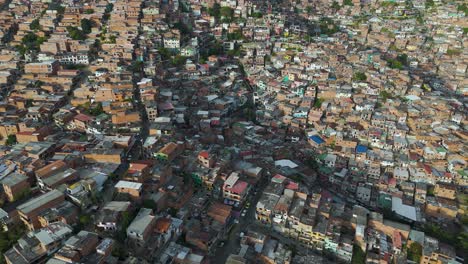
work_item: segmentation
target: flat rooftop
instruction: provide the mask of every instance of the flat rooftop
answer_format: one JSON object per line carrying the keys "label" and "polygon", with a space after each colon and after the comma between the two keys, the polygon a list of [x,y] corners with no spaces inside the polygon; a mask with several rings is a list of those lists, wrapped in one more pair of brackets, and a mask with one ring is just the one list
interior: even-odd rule
{"label": "flat rooftop", "polygon": [[48,203],[64,195],[60,192],[56,190],[53,190],[49,192],[32,199],[25,203],[18,206],[17,209],[22,212],[22,213],[27,214]]}

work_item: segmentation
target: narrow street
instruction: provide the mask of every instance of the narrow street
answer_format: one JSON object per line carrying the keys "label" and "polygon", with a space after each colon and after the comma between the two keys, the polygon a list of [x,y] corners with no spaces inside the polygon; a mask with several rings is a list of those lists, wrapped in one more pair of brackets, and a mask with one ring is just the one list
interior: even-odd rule
{"label": "narrow street", "polygon": [[227,259],[230,254],[235,254],[239,253],[240,247],[240,234],[241,232],[245,234],[247,231],[251,229],[252,224],[256,222],[256,218],[255,213],[256,209],[255,206],[259,200],[262,194],[264,189],[266,188],[266,184],[262,184],[258,189],[256,195],[249,199],[247,199],[251,205],[247,210],[245,217],[239,216],[239,223],[235,225],[229,234],[229,237],[225,243],[223,247],[218,248],[213,258],[214,263],[225,263]]}

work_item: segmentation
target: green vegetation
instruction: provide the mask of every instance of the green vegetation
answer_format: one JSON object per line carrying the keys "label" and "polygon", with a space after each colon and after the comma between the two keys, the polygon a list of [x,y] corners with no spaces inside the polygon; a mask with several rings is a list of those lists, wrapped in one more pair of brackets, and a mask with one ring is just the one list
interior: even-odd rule
{"label": "green vegetation", "polygon": [[110,4],[107,4],[105,9],[105,13],[110,13],[113,9],[114,5],[112,3],[108,3]]}
{"label": "green vegetation", "polygon": [[33,30],[42,30],[42,27],[39,22],[39,19],[36,19],[32,21],[30,25],[30,29]]}
{"label": "green vegetation", "polygon": [[383,7],[395,6],[399,3],[397,3],[394,1],[383,1],[385,2],[381,2],[380,5]]}
{"label": "green vegetation", "polygon": [[389,47],[389,50],[394,51],[399,51],[399,50],[395,44],[391,44]]}
{"label": "green vegetation", "polygon": [[19,54],[23,55],[28,52],[33,51],[39,51],[40,47],[40,45],[46,41],[46,37],[39,37],[35,34],[31,32],[30,32],[25,35],[21,41],[22,45],[16,46],[16,49],[21,53]]}
{"label": "green vegetation", "polygon": [[184,65],[186,62],[187,58],[183,56],[179,55],[177,55],[171,60],[171,64],[178,67]]}
{"label": "green vegetation", "polygon": [[308,157],[304,162],[306,165],[315,171],[318,170],[319,166],[315,158],[312,156],[313,157]]}
{"label": "green vegetation", "polygon": [[168,212],[172,217],[176,217],[178,212],[178,210],[172,207],[171,206],[168,210]]}
{"label": "green vegetation", "polygon": [[73,40],[85,40],[86,38],[86,34],[81,30],[80,30],[76,27],[69,26],[66,28],[70,36]]}
{"label": "green vegetation", "polygon": [[427,9],[431,8],[435,6],[435,4],[433,0],[426,0],[425,4],[425,8]]}
{"label": "green vegetation", "polygon": [[302,183],[303,181],[304,180],[302,175],[298,173],[288,176],[290,179],[297,183]]}
{"label": "green vegetation", "polygon": [[408,56],[405,54],[399,54],[396,59],[388,59],[387,62],[390,68],[395,69],[401,69],[405,68],[403,67],[408,65]]}
{"label": "green vegetation", "polygon": [[85,109],[85,111],[84,112],[89,115],[96,116],[100,115],[101,114],[105,113],[102,106],[102,103],[97,103],[96,106],[92,107],[91,107],[89,103],[85,103],[87,104],[82,105]]}
{"label": "green vegetation", "polygon": [[240,56],[241,52],[241,51],[238,47],[232,50],[229,50],[227,53],[228,56],[232,56],[232,57],[236,56]]}
{"label": "green vegetation", "polygon": [[465,16],[468,16],[468,5],[465,3],[461,4],[457,6],[457,11],[462,12],[463,12]]}
{"label": "green vegetation", "polygon": [[433,186],[428,186],[427,192],[427,196],[430,196],[434,197],[434,193],[435,187]]}
{"label": "green vegetation", "polygon": [[155,210],[157,209],[157,205],[154,200],[148,199],[144,200],[143,201],[142,206],[144,207],[142,208],[147,208]]}
{"label": "green vegetation", "polygon": [[238,47],[236,47],[236,48],[227,52],[226,55],[233,57],[238,56],[240,56],[241,52],[240,48]]}
{"label": "green vegetation", "polygon": [[122,215],[120,223],[120,227],[116,235],[116,240],[122,243],[124,243],[127,236],[126,231],[128,227],[134,218],[136,216],[126,211],[122,213]]}
{"label": "green vegetation", "polygon": [[353,253],[351,263],[354,264],[361,264],[365,263],[365,257],[366,259],[365,253],[361,248],[359,245],[355,244],[353,246]]}
{"label": "green vegetation", "polygon": [[25,107],[28,108],[33,106],[33,100],[31,99],[27,99],[25,103]]}
{"label": "green vegetation", "polygon": [[341,7],[338,2],[334,1],[333,2],[331,6],[332,9],[337,10],[341,9]]}
{"label": "green vegetation", "polygon": [[65,7],[61,6],[60,2],[58,1],[54,1],[50,3],[49,4],[48,9],[51,10],[56,10],[58,15],[63,15],[65,11]]}
{"label": "green vegetation", "polygon": [[215,17],[217,19],[221,18],[220,17],[220,13],[221,7],[219,3],[214,3],[211,9],[210,7],[208,10],[209,15]]}
{"label": "green vegetation", "polygon": [[403,68],[403,64],[397,60],[393,59],[391,59],[386,62],[388,62],[388,66],[393,69],[397,69],[402,70]]}
{"label": "green vegetation", "polygon": [[228,18],[232,18],[234,13],[234,10],[232,8],[225,6],[226,7],[221,7],[220,11],[220,15],[223,17]]}
{"label": "green vegetation", "polygon": [[92,9],[87,9],[85,12],[85,14],[93,14],[94,12],[94,10]]}
{"label": "green vegetation", "polygon": [[103,16],[103,20],[106,21],[108,20],[110,16],[110,11],[111,13],[113,9],[113,5],[114,4],[110,3],[106,5],[105,12]]}
{"label": "green vegetation", "polygon": [[174,24],[174,27],[179,30],[181,34],[186,35],[191,33],[192,31],[187,25],[181,22],[178,22]]}
{"label": "green vegetation", "polygon": [[461,50],[455,49],[448,49],[447,51],[447,55],[453,56],[451,55],[459,55],[463,52]]}
{"label": "green vegetation", "polygon": [[411,260],[417,263],[420,263],[420,261],[422,254],[422,246],[418,243],[413,241],[407,250],[407,259]]}
{"label": "green vegetation", "polygon": [[171,52],[167,49],[162,47],[158,49],[158,53],[160,54],[162,60],[168,60],[171,56]]}
{"label": "green vegetation", "polygon": [[65,65],[61,66],[65,69],[70,70],[83,70],[87,68],[87,65],[83,64],[67,64],[69,65]]}
{"label": "green vegetation", "polygon": [[324,101],[324,99],[322,98],[317,98],[316,101],[315,101],[313,106],[316,108],[320,108],[322,104]]}
{"label": "green vegetation", "polygon": [[253,12],[251,15],[251,17],[258,18],[262,18],[263,16],[264,15],[260,12]]}
{"label": "green vegetation", "polygon": [[419,13],[416,17],[416,21],[420,24],[424,24],[424,20],[422,15],[420,14]]}
{"label": "green vegetation", "polygon": [[353,80],[360,81],[366,81],[367,79],[367,75],[366,77],[365,73],[361,72],[356,72],[353,77]]}
{"label": "green vegetation", "polygon": [[16,135],[8,135],[8,136],[5,142],[5,145],[9,146],[13,145],[17,143],[17,140]]}
{"label": "green vegetation", "polygon": [[388,98],[389,99],[390,99],[394,97],[388,92],[384,90],[379,93],[381,94],[379,94],[383,101],[384,102],[386,102]]}
{"label": "green vegetation", "polygon": [[120,260],[125,260],[126,256],[127,258],[128,253],[125,247],[122,245],[118,243],[113,246],[112,255]]}
{"label": "green vegetation", "polygon": [[142,71],[144,63],[140,61],[133,61],[131,65],[129,66],[128,70],[132,72],[133,73],[138,73]]}
{"label": "green vegetation", "polygon": [[88,215],[81,215],[79,218],[80,225],[81,223],[84,226],[89,224],[90,222],[91,224],[91,217]]}
{"label": "green vegetation", "polygon": [[93,25],[94,24],[93,21],[92,21],[88,19],[85,18],[81,20],[80,25],[81,23],[81,28],[84,34],[88,34],[91,33]]}
{"label": "green vegetation", "polygon": [[468,232],[458,232],[448,231],[447,229],[443,229],[439,226],[434,224],[426,224],[423,231],[429,236],[438,238],[442,242],[450,245],[454,245],[457,250],[463,252],[468,252]]}
{"label": "green vegetation", "polygon": [[351,1],[353,0],[344,0],[343,3],[345,5],[350,6],[354,6],[353,2]]}
{"label": "green vegetation", "polygon": [[338,25],[331,19],[327,17],[322,17],[320,20],[320,25],[319,23],[321,33],[323,34],[330,35],[338,32],[339,30]]}
{"label": "green vegetation", "polygon": [[24,226],[19,224],[12,227],[7,231],[3,231],[3,229],[1,229],[0,236],[0,251],[2,254],[0,254],[0,263],[5,263],[4,257],[3,257],[3,253],[5,252],[13,246],[17,241],[22,236],[26,233],[26,230]]}
{"label": "green vegetation", "polygon": [[227,36],[228,40],[230,41],[243,39],[244,37],[241,30],[239,29],[231,33],[228,33]]}
{"label": "green vegetation", "polygon": [[114,44],[116,43],[116,36],[115,35],[111,35],[109,38],[109,43]]}
{"label": "green vegetation", "polygon": [[209,56],[214,55],[218,56],[222,54],[223,54],[223,48],[221,43],[217,41],[208,49],[207,55]]}

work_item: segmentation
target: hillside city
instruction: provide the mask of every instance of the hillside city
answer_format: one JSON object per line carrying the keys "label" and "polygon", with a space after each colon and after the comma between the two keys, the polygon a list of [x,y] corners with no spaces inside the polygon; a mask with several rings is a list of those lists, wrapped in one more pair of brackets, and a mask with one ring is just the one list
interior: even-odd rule
{"label": "hillside city", "polygon": [[336,263],[455,264],[468,263],[468,124],[466,107],[468,90],[468,3],[460,0],[55,0],[0,0],[0,264],[179,264],[240,263],[281,264]]}

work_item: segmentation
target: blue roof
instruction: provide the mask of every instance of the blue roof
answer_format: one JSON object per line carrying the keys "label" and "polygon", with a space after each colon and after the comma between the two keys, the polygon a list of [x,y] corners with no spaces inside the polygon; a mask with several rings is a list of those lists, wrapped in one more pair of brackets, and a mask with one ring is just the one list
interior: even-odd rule
{"label": "blue roof", "polygon": [[314,135],[308,138],[310,139],[316,143],[317,144],[323,144],[325,141],[317,135]]}
{"label": "blue roof", "polygon": [[365,146],[361,145],[357,145],[356,149],[356,153],[363,153],[367,152],[368,148]]}

